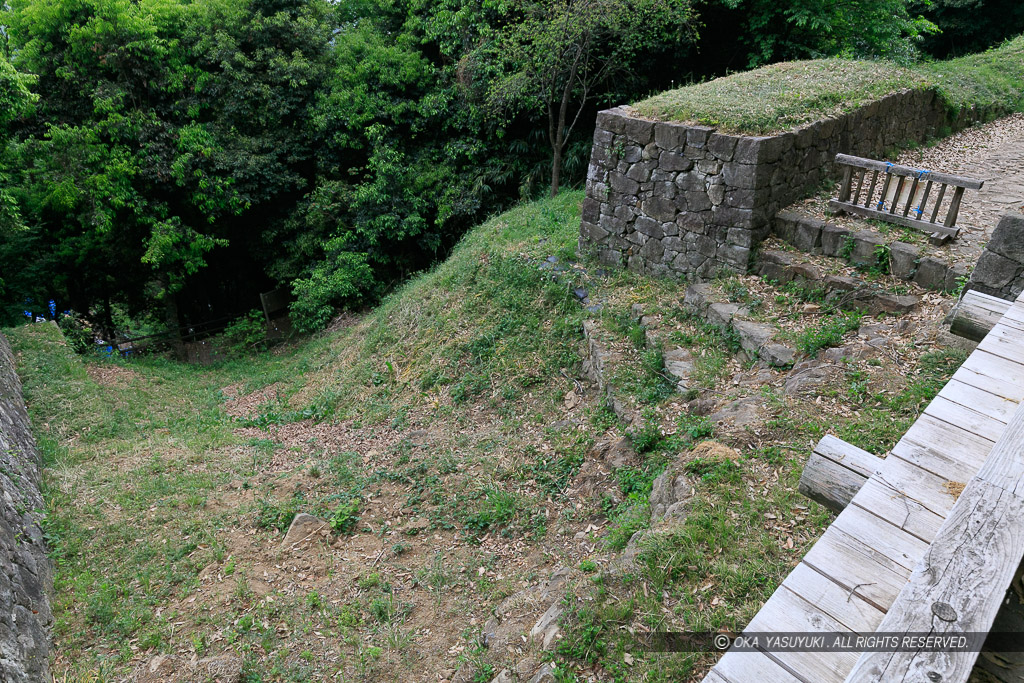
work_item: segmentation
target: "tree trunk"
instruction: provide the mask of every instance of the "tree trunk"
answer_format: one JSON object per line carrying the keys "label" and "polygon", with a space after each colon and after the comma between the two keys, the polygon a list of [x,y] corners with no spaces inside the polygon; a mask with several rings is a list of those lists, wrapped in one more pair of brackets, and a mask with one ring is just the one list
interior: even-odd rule
{"label": "tree trunk", "polygon": [[171,292],[168,279],[162,279],[163,290],[164,288],[165,319],[165,323],[168,327],[169,337],[172,350],[172,355],[179,360],[186,360],[186,356],[185,345],[181,333],[181,327],[175,294]]}
{"label": "tree trunk", "polygon": [[550,195],[553,199],[557,195],[560,183],[560,172],[562,160],[562,153],[561,144],[553,146],[553,157]]}

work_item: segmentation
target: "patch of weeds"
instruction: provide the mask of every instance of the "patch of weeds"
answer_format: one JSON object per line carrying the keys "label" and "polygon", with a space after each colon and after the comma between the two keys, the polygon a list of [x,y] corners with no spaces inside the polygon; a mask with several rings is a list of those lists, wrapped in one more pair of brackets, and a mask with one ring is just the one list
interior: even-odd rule
{"label": "patch of weeds", "polygon": [[609,548],[615,550],[622,550],[636,532],[649,527],[650,523],[650,504],[646,497],[633,492],[621,503],[608,513],[609,524],[606,541]]}
{"label": "patch of weeds", "polygon": [[368,589],[381,585],[381,578],[378,572],[372,572],[369,574],[358,578],[356,583],[359,588]]}
{"label": "patch of weeds", "polygon": [[283,501],[277,501],[264,499],[257,501],[256,524],[257,528],[274,529],[282,532],[287,530],[302,505],[305,501],[301,493],[297,492],[294,496]]}
{"label": "patch of weeds", "polygon": [[843,242],[837,254],[838,257],[845,261],[849,261],[851,259],[855,246],[855,239],[850,235],[845,235],[843,238]]}
{"label": "patch of weeds", "polygon": [[516,494],[496,488],[487,488],[479,499],[475,510],[466,514],[463,519],[465,526],[477,532],[483,532],[491,528],[509,523],[515,516],[519,507],[519,498]]}
{"label": "patch of weeds", "polygon": [[722,281],[722,290],[730,302],[737,303],[745,303],[749,302],[751,298],[749,290],[743,282],[737,278],[729,278]]}
{"label": "patch of weeds", "polygon": [[854,312],[842,312],[826,316],[821,322],[806,329],[797,336],[796,342],[798,349],[809,356],[813,357],[822,349],[840,345],[845,334],[859,327],[862,318],[861,314]]}
{"label": "patch of weeds", "polygon": [[735,461],[727,458],[712,458],[698,457],[687,463],[684,470],[705,482],[714,483],[726,483],[735,484],[741,481],[741,469]]}
{"label": "patch of weeds", "polygon": [[694,415],[684,412],[679,415],[676,422],[680,434],[691,442],[695,442],[710,438],[714,435],[714,423],[706,416]]}
{"label": "patch of weeds", "polygon": [[351,533],[358,522],[361,505],[361,499],[356,496],[351,496],[341,502],[333,508],[328,517],[329,526],[335,531],[344,534]]}

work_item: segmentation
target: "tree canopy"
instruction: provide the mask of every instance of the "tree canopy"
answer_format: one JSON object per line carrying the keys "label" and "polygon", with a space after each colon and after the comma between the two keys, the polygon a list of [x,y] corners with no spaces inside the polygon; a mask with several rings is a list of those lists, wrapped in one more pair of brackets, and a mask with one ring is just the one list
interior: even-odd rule
{"label": "tree canopy", "polygon": [[[773,3],[765,0],[392,0],[13,0],[0,11],[0,287],[0,315],[6,323],[55,308],[76,311],[106,335],[133,319],[174,329],[233,318],[259,306],[259,292],[285,286],[293,294],[293,320],[304,331],[324,326],[337,307],[372,302],[395,282],[440,260],[472,223],[512,203],[584,178],[595,112],[682,83],[777,59],[833,54],[913,58],[919,39],[934,28],[908,0]],[[930,16],[940,27],[957,3],[941,0]]]}

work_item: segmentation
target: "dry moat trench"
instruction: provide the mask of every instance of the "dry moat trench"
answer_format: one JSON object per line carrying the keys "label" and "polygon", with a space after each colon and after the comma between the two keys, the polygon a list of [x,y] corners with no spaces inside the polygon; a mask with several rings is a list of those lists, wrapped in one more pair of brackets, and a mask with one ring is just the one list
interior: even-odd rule
{"label": "dry moat trench", "polygon": [[[731,277],[696,288],[571,261],[580,196],[569,196],[491,221],[453,269],[403,293],[401,306],[347,324],[318,340],[229,366],[197,369],[157,360],[75,359],[50,324],[10,331],[37,433],[49,461],[44,475],[57,561],[52,669],[58,680],[364,680],[698,680],[714,659],[707,655],[642,653],[636,639],[650,629],[699,630],[741,627],[828,523],[830,513],[796,493],[796,479],[813,444],[828,431],[882,456],[963,356],[945,345],[939,322],[954,299],[825,258],[788,252],[803,281],[783,285],[757,275]],[[859,298],[824,290],[826,276],[864,278],[873,293],[918,298],[899,315],[877,309],[858,318]],[[493,306],[473,304],[490,280],[510,291],[509,276],[527,293],[496,320]],[[285,544],[284,532],[296,511],[336,523]],[[794,355],[773,364],[756,352],[759,335],[767,332]],[[331,394],[343,409],[322,420],[301,412]],[[547,322],[525,320],[522,335],[514,312],[542,311]],[[517,233],[518,221],[557,219]],[[478,360],[484,342],[493,346],[486,368]]]}

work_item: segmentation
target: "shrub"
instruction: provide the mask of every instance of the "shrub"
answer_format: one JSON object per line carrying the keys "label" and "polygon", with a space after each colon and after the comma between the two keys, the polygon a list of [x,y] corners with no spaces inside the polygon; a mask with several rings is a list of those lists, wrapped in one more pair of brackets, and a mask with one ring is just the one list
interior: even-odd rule
{"label": "shrub", "polygon": [[332,243],[328,245],[329,258],[315,266],[308,277],[297,279],[291,283],[295,299],[289,307],[293,326],[299,331],[307,333],[321,330],[329,323],[337,306],[354,304],[359,302],[373,286],[374,278],[365,254],[343,251]]}
{"label": "shrub", "polygon": [[230,348],[234,353],[241,354],[265,348],[266,342],[266,331],[264,315],[261,311],[255,309],[231,322],[224,330],[224,335]]}

